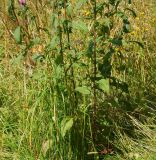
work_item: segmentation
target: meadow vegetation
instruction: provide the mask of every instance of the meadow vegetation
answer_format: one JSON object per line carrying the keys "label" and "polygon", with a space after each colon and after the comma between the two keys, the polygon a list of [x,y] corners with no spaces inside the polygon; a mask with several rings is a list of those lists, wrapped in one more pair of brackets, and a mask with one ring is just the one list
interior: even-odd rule
{"label": "meadow vegetation", "polygon": [[29,0],[25,1],[11,0],[1,0],[0,3],[0,159],[5,160],[116,160],[154,160],[156,156],[156,61],[156,4],[154,0],[52,0]]}

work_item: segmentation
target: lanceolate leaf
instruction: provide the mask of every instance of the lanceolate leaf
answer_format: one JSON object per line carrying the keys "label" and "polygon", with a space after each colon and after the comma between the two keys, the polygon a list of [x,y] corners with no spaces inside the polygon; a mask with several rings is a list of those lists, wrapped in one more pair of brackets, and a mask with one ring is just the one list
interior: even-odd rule
{"label": "lanceolate leaf", "polygon": [[75,29],[86,32],[88,31],[88,27],[87,26],[83,21],[79,20],[80,21],[73,21],[73,25],[72,25],[74,29]]}
{"label": "lanceolate leaf", "polygon": [[64,138],[68,130],[69,131],[73,125],[73,118],[69,117],[65,117],[61,122],[61,134],[63,138]]}
{"label": "lanceolate leaf", "polygon": [[19,25],[15,30],[13,34],[14,37],[17,43],[20,44],[21,42],[21,27]]}
{"label": "lanceolate leaf", "polygon": [[90,91],[87,86],[83,86],[81,87],[77,87],[75,90],[83,94],[87,94],[85,95],[90,94]]}
{"label": "lanceolate leaf", "polygon": [[110,89],[109,83],[109,79],[102,79],[98,81],[98,84],[99,88],[103,90],[104,92],[109,93]]}

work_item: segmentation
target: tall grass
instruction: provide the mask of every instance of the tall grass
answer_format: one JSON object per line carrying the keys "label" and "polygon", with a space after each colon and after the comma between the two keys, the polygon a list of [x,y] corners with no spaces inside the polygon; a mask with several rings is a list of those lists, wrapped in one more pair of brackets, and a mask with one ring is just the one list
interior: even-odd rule
{"label": "tall grass", "polygon": [[[10,1],[9,5],[5,0],[0,9],[0,65],[0,142],[1,146],[0,151],[0,159],[13,159],[52,160],[109,159],[154,159],[156,154],[156,130],[155,123],[156,91],[155,87],[156,82],[155,78],[156,74],[155,49],[155,24],[154,1],[136,1],[131,4],[126,3],[129,1],[122,1],[118,8],[122,11],[127,7],[131,9],[125,12],[131,26],[131,31],[126,31],[122,36],[122,45],[118,45],[119,41],[113,41],[119,30],[123,26],[120,13],[119,18],[114,16],[103,20],[100,16],[100,12],[108,12],[114,2],[109,1],[109,7],[103,10],[103,5],[102,1],[87,1],[83,0],[79,1],[75,0],[71,1],[62,0],[50,1],[27,1],[25,6],[20,6],[17,1]],[[103,73],[100,66],[105,59],[105,70]],[[105,32],[105,37],[101,36],[101,32]],[[110,29],[113,21],[114,28]],[[108,24],[107,28],[103,24]],[[112,55],[111,60],[108,56]],[[127,43],[131,41],[136,43]],[[109,54],[104,54],[109,51]]]}

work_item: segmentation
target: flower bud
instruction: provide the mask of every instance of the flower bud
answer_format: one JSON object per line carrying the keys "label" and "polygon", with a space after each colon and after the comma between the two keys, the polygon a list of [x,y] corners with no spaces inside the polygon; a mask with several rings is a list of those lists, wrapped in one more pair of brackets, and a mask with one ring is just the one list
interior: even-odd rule
{"label": "flower bud", "polygon": [[26,0],[19,0],[20,5],[22,6],[26,5]]}

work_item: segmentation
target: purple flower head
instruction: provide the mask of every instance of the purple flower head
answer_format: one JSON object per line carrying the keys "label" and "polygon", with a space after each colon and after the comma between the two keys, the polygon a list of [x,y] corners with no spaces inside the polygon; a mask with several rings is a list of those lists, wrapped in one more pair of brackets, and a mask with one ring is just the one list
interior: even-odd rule
{"label": "purple flower head", "polygon": [[23,6],[26,4],[26,0],[19,0],[20,5]]}

